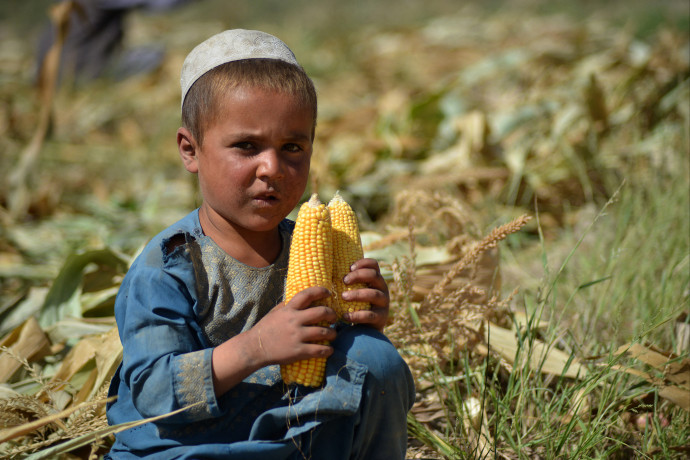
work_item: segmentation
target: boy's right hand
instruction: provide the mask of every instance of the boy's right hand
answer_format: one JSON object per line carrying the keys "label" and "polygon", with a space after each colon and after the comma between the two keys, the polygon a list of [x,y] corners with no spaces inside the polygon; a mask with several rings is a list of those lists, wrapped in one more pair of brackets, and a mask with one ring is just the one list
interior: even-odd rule
{"label": "boy's right hand", "polygon": [[276,364],[287,364],[298,360],[316,357],[329,357],[333,352],[332,347],[313,342],[332,341],[336,336],[336,331],[329,327],[319,325],[319,323],[335,323],[337,319],[334,310],[323,305],[323,300],[330,295],[327,289],[319,287],[311,287],[300,292],[286,305],[282,303],[277,306],[249,330],[237,335],[220,345],[214,348],[212,356],[212,375],[215,392],[218,398],[253,372],[267,365]]}
{"label": "boy's right hand", "polygon": [[323,287],[310,287],[298,293],[286,304],[282,303],[277,306],[256,324],[250,331],[255,337],[260,356],[265,365],[276,364],[287,364],[298,360],[316,357],[326,357],[331,355],[333,351],[332,347],[315,342],[332,341],[336,336],[336,331],[330,327],[318,325],[322,323],[333,324],[338,320],[334,310],[323,305],[324,301],[331,293]]}

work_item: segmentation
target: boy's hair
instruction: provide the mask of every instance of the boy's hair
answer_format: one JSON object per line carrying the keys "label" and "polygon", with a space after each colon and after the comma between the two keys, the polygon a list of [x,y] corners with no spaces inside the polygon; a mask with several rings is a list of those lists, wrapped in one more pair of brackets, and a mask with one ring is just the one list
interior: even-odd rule
{"label": "boy's hair", "polygon": [[312,81],[301,67],[276,59],[243,59],[222,64],[210,70],[200,77],[191,87],[187,93],[182,105],[182,123],[190,132],[200,146],[203,144],[204,130],[220,116],[219,104],[225,92],[231,89],[243,86],[275,91],[296,96],[305,107],[311,108],[313,115],[312,141],[314,137],[317,113],[317,99],[315,87]]}

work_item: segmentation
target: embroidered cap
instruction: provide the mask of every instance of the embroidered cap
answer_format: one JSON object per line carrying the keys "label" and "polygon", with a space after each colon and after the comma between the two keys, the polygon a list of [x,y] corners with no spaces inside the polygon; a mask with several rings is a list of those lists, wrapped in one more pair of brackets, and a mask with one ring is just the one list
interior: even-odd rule
{"label": "embroidered cap", "polygon": [[195,81],[211,69],[228,62],[246,59],[259,59],[263,58],[276,59],[299,66],[293,53],[284,42],[274,36],[264,32],[254,30],[234,29],[225,31],[211,37],[194,48],[187,56],[183,64],[180,79],[182,94],[181,103],[183,103],[187,93]]}

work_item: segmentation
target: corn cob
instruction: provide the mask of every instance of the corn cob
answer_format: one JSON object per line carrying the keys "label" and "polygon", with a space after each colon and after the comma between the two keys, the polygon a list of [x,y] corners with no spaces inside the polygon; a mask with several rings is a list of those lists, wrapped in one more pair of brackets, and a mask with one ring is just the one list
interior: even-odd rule
{"label": "corn cob", "polygon": [[353,263],[363,258],[363,252],[356,214],[345,200],[337,192],[327,206],[330,212],[333,236],[333,284],[335,291],[335,298],[333,302],[333,308],[340,319],[344,313],[370,309],[370,304],[363,302],[342,300],[341,296],[343,292],[366,287],[363,283],[359,283],[346,286],[342,279],[350,272],[350,268]]}
{"label": "corn cob", "polygon": [[[316,194],[313,194],[310,200],[301,206],[297,217],[291,243],[287,276],[285,290],[285,303],[289,302],[297,293],[309,287],[316,286],[321,286],[331,290],[332,286],[332,239],[330,214],[328,208],[320,202]],[[311,358],[281,366],[281,374],[284,382],[288,384],[295,383],[313,387],[322,385],[325,373],[326,358]],[[329,342],[318,342],[325,345]],[[329,306],[328,298],[325,304]]]}

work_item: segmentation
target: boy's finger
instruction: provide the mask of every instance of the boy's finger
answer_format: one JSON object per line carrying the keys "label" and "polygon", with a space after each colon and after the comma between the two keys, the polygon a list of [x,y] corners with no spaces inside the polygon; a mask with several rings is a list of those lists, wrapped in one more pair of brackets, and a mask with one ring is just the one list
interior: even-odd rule
{"label": "boy's finger", "polygon": [[376,259],[368,258],[363,258],[353,263],[351,267],[352,271],[363,268],[371,268],[379,272],[380,270],[378,262]]}
{"label": "boy's finger", "polygon": [[370,323],[375,321],[377,317],[376,311],[370,310],[359,310],[361,311],[350,312],[344,313],[344,319],[350,322],[357,323]]}
{"label": "boy's finger", "polygon": [[354,312],[349,312],[344,315],[343,319],[351,323],[358,324],[363,324],[374,325],[378,328],[382,330],[382,326],[379,328],[379,325],[385,324],[387,315],[381,311],[377,309],[373,309],[371,310],[362,310]]}
{"label": "boy's finger", "polygon": [[293,307],[300,310],[308,308],[314,303],[318,304],[319,301],[326,298],[330,295],[330,291],[324,287],[315,286],[302,290],[294,296],[288,304]]}
{"label": "boy's finger", "polygon": [[315,325],[324,322],[334,324],[337,320],[337,316],[335,312],[332,308],[321,305],[317,305],[300,312],[301,323],[305,325]]}
{"label": "boy's finger", "polygon": [[343,280],[346,285],[349,285],[357,283],[361,283],[369,285],[371,287],[383,290],[387,287],[385,282],[378,272],[376,270],[369,268],[360,268],[355,271],[348,273]]}
{"label": "boy's finger", "polygon": [[303,342],[313,342],[332,341],[336,339],[337,333],[334,329],[328,327],[314,326],[304,328],[301,337]]}
{"label": "boy's finger", "polygon": [[389,302],[388,296],[382,290],[371,288],[364,288],[350,291],[346,291],[341,294],[342,299],[351,302],[365,302],[376,306],[385,307]]}
{"label": "boy's finger", "polygon": [[318,344],[314,343],[310,343],[304,345],[301,349],[300,357],[296,360],[321,357],[326,357],[330,356],[333,352],[333,348],[331,346]]}

